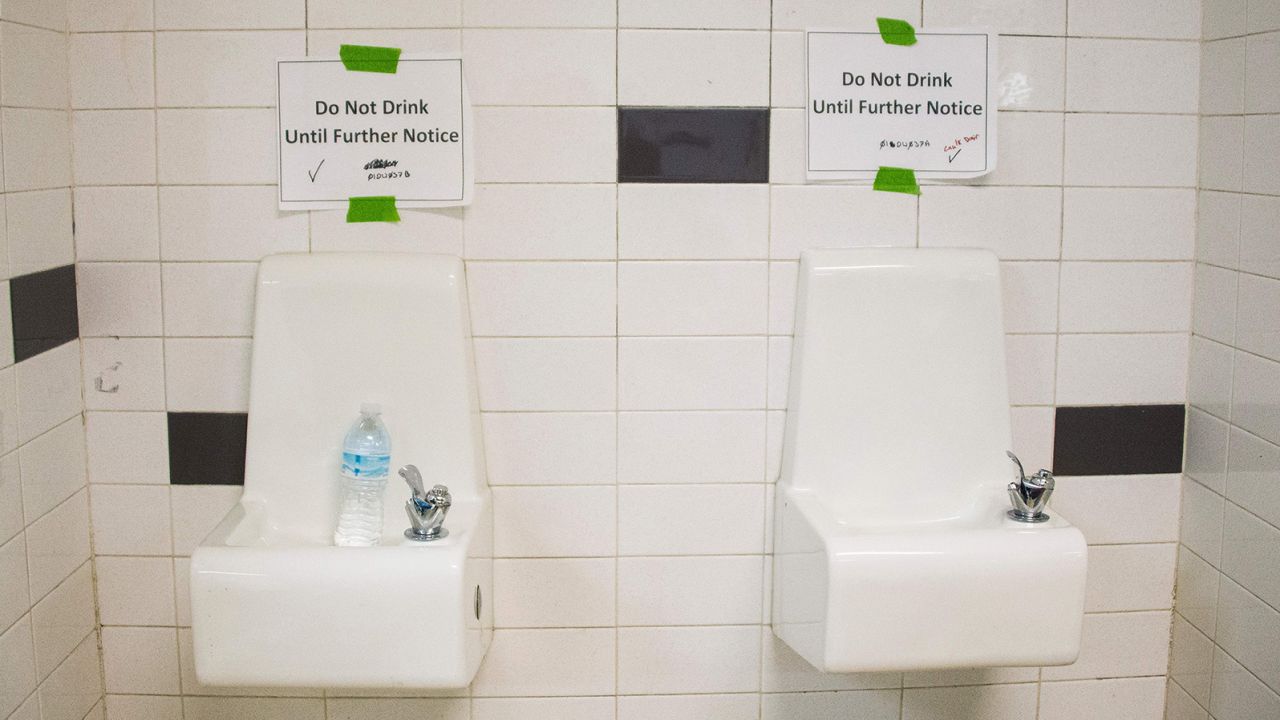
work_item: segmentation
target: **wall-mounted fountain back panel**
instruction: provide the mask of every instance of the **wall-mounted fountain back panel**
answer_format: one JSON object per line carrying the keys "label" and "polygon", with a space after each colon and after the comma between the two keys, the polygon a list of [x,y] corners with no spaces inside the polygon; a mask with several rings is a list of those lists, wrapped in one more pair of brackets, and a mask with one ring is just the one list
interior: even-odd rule
{"label": "wall-mounted fountain back panel", "polygon": [[[365,401],[379,403],[392,438],[392,468],[415,463],[429,483],[443,482],[458,500],[474,497],[484,484],[478,411],[462,264],[453,257],[395,254],[373,255],[319,254],[272,256],[262,262],[257,292],[245,482],[245,500],[264,503],[271,532],[328,545],[337,508],[337,475],[343,437]],[[405,523],[402,502],[385,502],[386,533],[397,534]],[[391,498],[408,497],[400,480],[393,475]]]}
{"label": "wall-mounted fountain back panel", "polygon": [[798,319],[790,405],[804,409],[788,418],[787,432],[793,450],[784,457],[783,477],[795,487],[823,492],[843,521],[890,525],[943,520],[976,511],[970,505],[993,489],[1002,494],[1010,466],[1003,453],[1011,447],[998,263],[988,254],[980,251],[914,252],[905,263],[901,249],[868,249],[857,253],[857,264],[842,264],[842,251],[813,252],[805,259],[805,293],[798,299]]}

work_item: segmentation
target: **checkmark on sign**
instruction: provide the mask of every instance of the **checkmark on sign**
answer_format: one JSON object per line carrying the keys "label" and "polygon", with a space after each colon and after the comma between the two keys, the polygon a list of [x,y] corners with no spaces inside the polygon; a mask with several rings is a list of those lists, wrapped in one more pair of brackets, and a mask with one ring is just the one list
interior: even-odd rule
{"label": "checkmark on sign", "polygon": [[962,152],[962,149],[958,149],[954,155],[952,155],[948,156],[948,160],[949,164],[953,161],[954,161],[955,157]]}
{"label": "checkmark on sign", "polygon": [[317,175],[326,160],[322,159],[320,163],[316,168],[315,171],[307,171],[311,181],[314,183]]}

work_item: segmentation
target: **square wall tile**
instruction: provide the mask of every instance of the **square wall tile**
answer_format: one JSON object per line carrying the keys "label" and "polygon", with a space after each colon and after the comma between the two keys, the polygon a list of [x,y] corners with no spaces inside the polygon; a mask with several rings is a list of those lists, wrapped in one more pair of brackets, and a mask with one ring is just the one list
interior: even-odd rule
{"label": "square wall tile", "polygon": [[161,291],[160,263],[79,263],[77,273],[80,332],[84,337],[106,337],[157,336],[162,334]]}
{"label": "square wall tile", "polygon": [[610,410],[615,407],[616,343],[613,338],[556,338],[552,339],[478,339],[474,341],[481,408],[488,411]]}
{"label": "square wall tile", "polygon": [[371,7],[360,0],[309,0],[306,5],[308,27],[333,28],[363,27],[378,28],[389,28],[456,27],[461,19],[461,0],[442,0],[430,3],[422,3],[415,0],[390,0]]}
{"label": "square wall tile", "polygon": [[760,450],[765,445],[766,419],[764,411],[719,411],[715,412],[623,412],[618,415],[618,482],[626,484],[721,483],[765,482],[764,457]]}
{"label": "square wall tile", "polygon": [[681,2],[673,0],[623,0],[618,6],[618,26],[625,28],[677,28],[700,29],[769,29],[771,4],[765,0],[747,0],[743,2],[727,4],[709,0],[694,0],[690,2]]}
{"label": "square wall tile", "polygon": [[[1139,40],[1073,39],[1067,39],[1067,110],[1094,112],[1193,113],[1199,109],[1198,86],[1200,47],[1198,42],[1162,42]],[[1119,76],[1113,71],[1118,67],[1125,67],[1125,72]]]}
{"label": "square wall tile", "polygon": [[247,414],[230,412],[171,412],[167,414],[168,472],[171,483],[185,485],[243,485],[247,431]]}
{"label": "square wall tile", "polygon": [[623,183],[764,183],[769,180],[769,150],[770,116],[766,108],[664,108],[618,107],[617,112],[617,181]]}
{"label": "square wall tile", "polygon": [[768,269],[765,262],[665,262],[623,262],[618,267],[618,333],[624,335],[749,335],[764,334],[766,330]]}
{"label": "square wall tile", "polygon": [[617,473],[617,417],[611,412],[576,413],[554,412],[503,412],[482,414],[489,485],[565,485],[614,484]]}
{"label": "square wall tile", "polygon": [[164,340],[165,392],[167,410],[175,412],[205,412],[242,413],[248,410],[248,389],[251,340],[236,338],[177,338]]}
{"label": "square wall tile", "polygon": [[874,30],[876,16],[900,18],[919,26],[921,18],[921,5],[915,0],[853,0],[841,3],[833,3],[822,0],[776,0],[773,4],[773,24],[775,29],[801,30],[811,27],[865,27]]}
{"label": "square wall tile", "polygon": [[67,3],[60,0],[9,0],[0,12],[0,16],[5,20],[36,26],[57,31],[65,31],[68,25],[68,10]]}
{"label": "square wall tile", "polygon": [[[1190,307],[1192,303],[1192,263],[1061,263],[1059,328],[1061,332],[1113,333],[1118,332],[1187,332],[1190,328]],[[1140,287],[1143,292],[1132,292]]]}
{"label": "square wall tile", "polygon": [[306,21],[306,0],[226,0],[212,5],[198,0],[153,0],[155,4],[155,27],[162,30],[183,29],[240,29],[303,28]]}
{"label": "square wall tile", "polygon": [[[494,550],[496,557],[534,558],[543,557],[601,557],[614,555],[617,547],[617,501],[615,487],[493,487],[495,537]],[[562,521],[554,525],[546,522],[546,518],[558,514]],[[573,508],[572,514],[564,514],[564,508]]]}
{"label": "square wall tile", "polygon": [[1192,116],[1165,116],[1110,114],[1069,114],[1066,119],[1066,135],[1065,182],[1070,185],[1091,186],[1137,186],[1192,187],[1196,181],[1196,156],[1190,152],[1169,150],[1175,148],[1184,149],[1196,146],[1197,118]]}
{"label": "square wall tile", "polygon": [[[153,143],[159,166],[159,182],[166,184],[273,184],[278,180],[275,160],[276,114],[273,109],[166,109],[155,112],[155,130]],[[240,142],[229,144],[220,141],[227,137],[241,138]],[[204,152],[205,148],[219,147],[218,153]]]}
{"label": "square wall tile", "polygon": [[89,516],[87,492],[83,490],[28,526],[26,530],[27,562],[30,596],[32,600],[38,600],[55,588],[88,560],[90,556],[89,523],[85,521]]}
{"label": "square wall tile", "polygon": [[1091,546],[1088,550],[1089,570],[1086,591],[1086,612],[1106,612],[1167,609],[1172,608],[1177,548],[1175,543],[1144,545],[1119,545]]}
{"label": "square wall tile", "polygon": [[68,111],[4,108],[0,113],[0,121],[3,125],[4,165],[4,184],[7,191],[35,190],[70,186],[72,181],[71,120]]}
{"label": "square wall tile", "polygon": [[1111,716],[1138,719],[1159,720],[1163,717],[1166,679],[1161,677],[1111,680],[1094,680],[1046,683],[1041,687],[1039,717],[1045,720],[1074,720],[1079,718]]}
{"label": "square wall tile", "polygon": [[1027,684],[937,688],[919,688],[903,690],[902,720],[946,720],[953,717],[973,717],[988,720],[1014,720],[1031,716],[1035,712],[1038,687],[1034,684]]}
{"label": "square wall tile", "polygon": [[618,255],[625,259],[721,259],[726,260],[767,258],[769,245],[769,189],[763,186],[735,184],[704,184],[628,183],[618,187]]}
{"label": "square wall tile", "polygon": [[173,695],[180,694],[177,633],[175,628],[103,627],[102,632],[103,662],[106,691],[110,693],[124,693]]}
{"label": "square wall tile", "polygon": [[102,625],[171,626],[175,624],[174,598],[174,570],[171,558],[116,557],[102,556],[95,560],[99,611]]}
{"label": "square wall tile", "polygon": [[769,68],[770,42],[768,33],[731,31],[707,32],[671,30],[624,30],[618,33],[618,102],[625,105],[674,106],[767,106],[769,101]]}
{"label": "square wall tile", "polygon": [[1189,189],[1123,189],[1065,188],[1064,193],[1063,258],[1075,260],[1192,260],[1196,236],[1196,192]]}
{"label": "square wall tile", "polygon": [[1061,191],[1055,188],[972,188],[953,186],[941,186],[930,189],[920,200],[920,246],[977,247],[993,250],[1002,260],[1034,260],[1057,259],[1060,245],[1062,208]]}
{"label": "square wall tile", "polygon": [[[748,485],[692,485],[670,486],[656,485],[624,486],[618,487],[618,554],[626,556],[651,555],[693,555],[754,554],[763,552],[766,484]],[[678,505],[668,502],[674,492],[683,499]],[[654,527],[664,527],[663,533],[654,533]]]}
{"label": "square wall tile", "polygon": [[622,628],[618,630],[618,693],[626,695],[645,694],[720,692],[751,692],[759,689],[759,628],[752,626]]}
{"label": "square wall tile", "polygon": [[[1108,0],[1072,0],[1068,14],[1068,31],[1070,35],[1099,36],[1117,35],[1128,37],[1199,40],[1201,27],[1201,9],[1195,0],[1141,0],[1129,3],[1115,3]],[[1213,4],[1211,0],[1204,5]]]}
{"label": "square wall tile", "polygon": [[142,261],[159,259],[159,237],[157,191],[151,187],[79,187],[74,192],[75,252],[77,261]]}
{"label": "square wall tile", "polygon": [[101,555],[162,556],[173,554],[169,486],[94,485],[92,492],[92,521],[94,533],[95,553]]}
{"label": "square wall tile", "polygon": [[46,678],[94,631],[96,619],[94,595],[93,574],[89,563],[84,563],[68,578],[32,607],[31,617],[37,672],[40,678]]}
{"label": "square wall tile", "polygon": [[698,410],[763,409],[765,399],[765,371],[767,347],[764,338],[624,338],[619,340],[618,396],[620,408],[630,410]]}
{"label": "square wall tile", "polygon": [[[476,182],[561,182],[572,183],[611,182],[616,176],[617,120],[614,108],[487,107],[475,109],[475,135],[488,139],[476,148]],[[522,148],[520,153],[509,152],[514,147]]]}
{"label": "square wall tile", "polygon": [[185,509],[182,521],[173,527],[173,554],[180,557],[191,555],[202,540],[207,537],[235,506],[243,495],[243,488],[237,485],[187,485],[175,484],[170,489],[172,507]]}
{"label": "square wall tile", "polygon": [[75,240],[72,233],[71,193],[67,188],[10,193],[4,196],[5,213],[7,222],[8,267],[11,278],[70,265],[75,261]]}
{"label": "square wall tile", "polygon": [[469,296],[473,335],[480,336],[609,336],[614,335],[616,306],[615,291],[617,267],[612,263],[574,263],[528,262],[508,263],[471,261],[467,263],[467,288]]}
{"label": "square wall tile", "polygon": [[1073,665],[1054,667],[1047,667],[1042,670],[1042,680],[1060,680],[1160,675],[1164,673],[1168,665],[1168,653],[1170,626],[1170,613],[1158,612],[1091,614],[1085,616],[1080,657]]}
{"label": "square wall tile", "polygon": [[617,0],[553,0],[548,2],[511,4],[503,0],[467,0],[463,3],[462,12],[463,24],[468,27],[615,27],[617,20]]}
{"label": "square wall tile", "polygon": [[154,183],[156,179],[155,113],[151,110],[81,110],[73,113],[75,181],[78,185],[141,184]]}
{"label": "square wall tile", "polygon": [[1280,447],[1236,428],[1231,428],[1230,447],[1225,494],[1231,500],[1273,525],[1280,526]]}
{"label": "square wall tile", "polygon": [[923,5],[924,19],[928,25],[945,28],[958,27],[989,26],[997,28],[1001,33],[1035,35],[1060,35],[1065,31],[1067,18],[1067,3],[1063,0],[996,0],[979,4],[949,2],[945,0],[926,0]]}
{"label": "square wall tile", "polygon": [[10,713],[17,709],[31,692],[35,690],[37,681],[31,634],[31,624],[29,619],[23,619],[4,631],[0,633],[0,658],[6,671],[0,681],[0,712]]}
{"label": "square wall tile", "polygon": [[178,32],[157,32],[155,51],[156,60],[155,99],[159,107],[274,106],[277,100],[275,59],[281,57],[298,57],[306,54],[306,34],[301,30],[290,31]]}
{"label": "square wall tile", "polygon": [[71,35],[70,54],[71,107],[78,109],[150,108],[155,104],[154,71],[154,46],[152,33],[93,33]]}
{"label": "square wall tile", "polygon": [[1117,404],[1179,404],[1185,401],[1187,390],[1187,336],[1183,334],[1082,334],[1060,336],[1058,362],[1057,402],[1064,405]]}
{"label": "square wall tile", "polygon": [[[472,685],[473,696],[479,698],[493,696],[541,697],[567,695],[597,695],[612,694],[615,690],[616,632],[612,629],[557,629],[523,630],[501,629],[494,632],[493,641]],[[558,662],[545,662],[548,657],[558,658]]]}
{"label": "square wall tile", "polygon": [[4,585],[0,587],[0,627],[8,628],[27,614],[32,605],[28,587],[27,552],[25,537],[20,535],[0,544],[0,576],[6,578]]}
{"label": "square wall tile", "polygon": [[45,515],[85,486],[85,442],[83,425],[77,416],[32,440],[18,450],[22,487],[22,503],[28,524]]}
{"label": "square wall tile", "polygon": [[917,198],[906,194],[875,192],[865,187],[817,184],[801,186],[771,186],[770,255],[772,259],[797,260],[804,249],[883,246],[908,247],[916,245]]}
{"label": "square wall tile", "polygon": [[761,622],[764,557],[756,556],[731,556],[727,557],[632,557],[618,559],[618,624],[634,626],[755,624]]}
{"label": "square wall tile", "polygon": [[247,337],[252,335],[253,306],[257,282],[257,265],[253,263],[165,263],[162,268],[163,288],[164,334],[169,337],[180,336],[203,337]]}
{"label": "square wall tile", "polygon": [[78,414],[82,409],[80,384],[77,380],[80,351],[77,342],[67,342],[55,348],[16,365],[17,439],[21,442],[25,442]]}
{"label": "square wall tile", "polygon": [[71,33],[100,32],[138,30],[151,30],[153,26],[154,0],[70,0],[68,4],[69,24]]}
{"label": "square wall tile", "polygon": [[568,627],[614,626],[615,589],[617,582],[614,560],[610,558],[578,559],[501,559],[494,561],[494,624],[500,628]]}
{"label": "square wall tile", "polygon": [[[283,252],[305,252],[308,248],[309,226],[307,213],[282,212],[277,209],[275,187],[167,187],[159,188],[159,225],[161,256],[165,261],[256,261],[267,255]],[[235,213],[225,213],[227,207],[237,208]]]}
{"label": "square wall tile", "polygon": [[76,271],[74,264],[12,278],[9,282],[10,305],[12,315],[13,355],[17,363],[63,345],[77,338],[79,334],[79,326]]}
{"label": "square wall tile", "polygon": [[[615,81],[616,31],[600,29],[465,29],[463,33],[464,58],[471,101],[478,105],[614,105],[616,101]],[[513,56],[524,58],[520,63],[510,63]]]}
{"label": "square wall tile", "polygon": [[[566,184],[477,184],[472,204],[465,209],[466,259],[555,260],[590,260],[613,259],[616,255],[617,189],[604,185]],[[520,233],[511,234],[511,227],[520,227]]]}
{"label": "square wall tile", "polygon": [[165,410],[164,364],[163,341],[159,338],[90,338],[82,341],[83,355],[84,404],[87,410]]}
{"label": "square wall tile", "polygon": [[68,108],[68,71],[67,38],[66,33],[9,22],[0,24],[0,41],[2,60],[0,67],[1,88],[0,95],[5,106],[35,107],[62,110]]}
{"label": "square wall tile", "polygon": [[[1061,477],[1050,507],[1082,530],[1088,543],[1098,545],[1175,542],[1179,540],[1178,512],[1179,504],[1179,475],[1148,475],[1077,477]],[[1144,504],[1150,511],[1141,518],[1134,518],[1126,510],[1134,503]]]}

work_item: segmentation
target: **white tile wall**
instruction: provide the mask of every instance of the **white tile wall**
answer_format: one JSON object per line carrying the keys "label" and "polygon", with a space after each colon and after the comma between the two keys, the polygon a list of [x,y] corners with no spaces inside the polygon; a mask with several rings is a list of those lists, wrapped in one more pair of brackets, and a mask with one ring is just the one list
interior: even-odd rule
{"label": "white tile wall", "polygon": [[[769,492],[779,464],[798,253],[820,246],[966,245],[992,248],[1003,262],[1016,448],[1031,462],[1051,462],[1054,405],[1186,401],[1198,177],[1218,175],[1229,189],[1273,187],[1266,164],[1239,161],[1239,146],[1274,129],[1235,118],[1201,133],[1199,3],[915,0],[576,1],[238,0],[69,0],[69,19],[9,0],[0,21],[72,30],[62,110],[10,108],[2,113],[7,191],[44,190],[73,184],[76,232],[43,257],[25,248],[15,256],[26,266],[80,261],[84,370],[59,354],[49,368],[83,384],[90,487],[61,504],[93,515],[108,718],[378,718],[417,714],[446,718],[994,718],[1035,716],[1075,720],[1118,707],[1139,720],[1160,715],[1180,492],[1176,477],[1063,478],[1059,507],[1090,535],[1092,567],[1086,654],[1070,669],[822,677],[773,638],[767,627]],[[466,257],[489,472],[495,500],[495,643],[465,698],[212,696],[189,676],[185,555],[236,499],[236,488],[170,487],[163,410],[244,411],[254,262],[275,251],[432,250]],[[394,44],[407,50],[461,51],[467,60],[478,135],[476,202],[464,211],[410,211],[397,227],[346,226],[337,213],[282,214],[275,209],[273,81],[263,69],[276,55],[332,53],[339,42]],[[803,28],[873,25],[878,14],[929,26],[992,24],[1000,33],[1001,170],[968,186],[928,185],[920,198],[802,182]],[[616,105],[772,106],[770,185],[616,185]],[[1253,223],[1214,243],[1215,255],[1280,275],[1268,228],[1280,209],[1253,206]],[[28,440],[79,413],[67,392],[54,409],[19,419]],[[22,536],[49,558],[68,557],[45,524]],[[65,134],[66,158],[24,154],[22,146]],[[1202,65],[1209,78],[1246,66],[1244,48]],[[1220,168],[1196,158],[1200,140],[1237,150]],[[1234,357],[1216,353],[1227,378],[1217,417],[1229,418]],[[1142,524],[1113,510],[1140,498],[1152,509]],[[9,230],[34,227],[10,194]],[[1269,492],[1241,469],[1238,496]],[[1239,36],[1226,12],[1203,22]],[[1270,308],[1269,286],[1257,285],[1253,307]],[[1269,348],[1265,327],[1256,328],[1253,353]],[[32,587],[50,590],[50,574],[33,574]],[[1266,107],[1265,82],[1250,96]],[[1256,688],[1241,681],[1235,704]],[[1269,428],[1265,410],[1248,427]]]}
{"label": "white tile wall", "polygon": [[1274,153],[1251,145],[1273,135],[1278,111],[1274,85],[1280,65],[1274,22],[1278,5],[1269,1],[1229,2],[1205,2],[1203,59],[1201,110],[1212,122],[1201,144],[1201,187],[1232,192],[1201,192],[1194,310],[1191,401],[1192,411],[1186,464],[1192,478],[1183,482],[1184,505],[1168,701],[1170,718],[1249,718],[1280,714],[1280,663],[1275,650],[1280,624],[1280,575],[1271,559],[1280,537],[1272,482],[1280,471],[1280,403],[1274,387],[1280,382],[1272,316],[1277,302],[1271,261],[1280,251],[1272,222],[1280,187],[1275,184]]}
{"label": "white tile wall", "polygon": [[[72,226],[72,85],[84,86],[83,77],[71,78],[67,2],[13,0],[0,7],[0,150],[3,160],[0,224],[0,350],[0,718],[19,720],[75,720],[102,715],[103,690],[100,673],[95,592],[91,554],[79,342],[73,341],[15,363],[13,313],[32,311],[11,304],[11,278],[69,265],[77,261]],[[94,284],[112,302],[126,289],[109,282]],[[103,76],[102,93],[115,93],[112,81]],[[102,325],[115,321],[90,313],[89,321]]]}

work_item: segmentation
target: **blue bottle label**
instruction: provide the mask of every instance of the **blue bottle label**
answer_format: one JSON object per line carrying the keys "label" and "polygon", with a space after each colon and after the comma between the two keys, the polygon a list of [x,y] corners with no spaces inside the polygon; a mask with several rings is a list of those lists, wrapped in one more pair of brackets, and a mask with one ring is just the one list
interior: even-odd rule
{"label": "blue bottle label", "polygon": [[386,454],[359,454],[343,452],[342,472],[353,477],[377,477],[389,475],[390,456]]}

